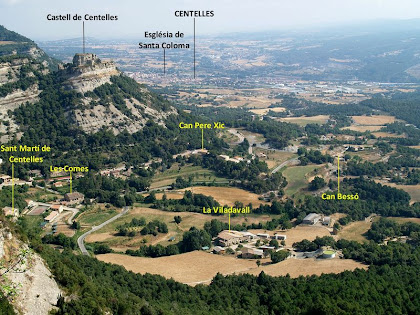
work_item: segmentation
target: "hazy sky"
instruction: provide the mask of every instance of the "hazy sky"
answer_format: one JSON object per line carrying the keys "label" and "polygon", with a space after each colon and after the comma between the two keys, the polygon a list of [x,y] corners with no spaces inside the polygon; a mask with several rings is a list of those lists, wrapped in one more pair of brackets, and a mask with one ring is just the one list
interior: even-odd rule
{"label": "hazy sky", "polygon": [[174,16],[174,10],[214,10],[216,16],[212,18],[197,18],[197,35],[202,34],[247,31],[282,30],[290,28],[332,25],[354,21],[361,21],[383,19],[401,19],[420,18],[420,0],[349,0],[345,1],[335,0],[178,0],[74,0],[70,1],[56,0],[0,0],[0,23],[10,29],[36,40],[68,38],[79,37],[81,33],[81,22],[73,21],[47,21],[47,14],[107,14],[118,15],[118,21],[87,22],[87,35],[92,37],[109,38],[128,37],[126,36],[142,37],[145,31],[181,31],[191,35],[192,25],[192,18],[178,18]]}

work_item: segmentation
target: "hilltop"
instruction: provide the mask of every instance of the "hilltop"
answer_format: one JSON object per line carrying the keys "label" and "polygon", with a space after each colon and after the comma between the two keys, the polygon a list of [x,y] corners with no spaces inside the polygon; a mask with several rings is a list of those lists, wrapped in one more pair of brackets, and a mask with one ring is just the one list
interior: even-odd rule
{"label": "hilltop", "polygon": [[39,62],[43,64],[51,69],[56,69],[59,61],[48,56],[43,50],[38,47],[34,41],[13,31],[8,30],[4,26],[0,25],[0,62],[4,56],[25,56],[34,59]]}
{"label": "hilltop", "polygon": [[[18,125],[14,116],[10,112],[25,104],[28,113],[31,109],[30,104],[34,104],[39,112],[45,102],[54,107],[56,112],[62,112],[62,119],[88,133],[94,133],[104,128],[109,128],[115,135],[125,130],[131,133],[141,130],[149,120],[161,126],[165,126],[165,121],[170,115],[177,114],[175,109],[158,96],[150,92],[145,86],[141,86],[118,70],[112,61],[104,61],[94,54],[88,53],[75,55],[72,63],[66,64],[58,64],[56,71],[51,71],[49,67],[52,63],[52,59],[33,42],[25,37],[1,27],[0,32],[0,118],[2,122],[0,130],[3,134],[2,140],[6,141],[16,134],[19,139],[25,130],[34,122],[29,120],[21,121]],[[67,104],[61,100],[71,96],[71,104]],[[52,105],[49,99],[57,99]]]}

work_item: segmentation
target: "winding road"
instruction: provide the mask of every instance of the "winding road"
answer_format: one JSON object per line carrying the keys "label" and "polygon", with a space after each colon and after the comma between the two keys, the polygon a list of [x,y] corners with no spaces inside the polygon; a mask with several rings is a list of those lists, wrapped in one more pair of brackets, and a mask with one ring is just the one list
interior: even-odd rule
{"label": "winding road", "polygon": [[89,254],[85,247],[84,242],[86,237],[90,234],[100,229],[110,223],[116,220],[120,217],[125,214],[129,211],[129,207],[125,206],[127,207],[124,207],[122,212],[109,219],[101,224],[97,226],[91,227],[93,228],[82,235],[77,239],[77,243],[82,253],[82,254],[90,256],[89,255]]}
{"label": "winding road", "polygon": [[299,159],[297,158],[292,158],[282,163],[273,169],[271,173],[273,174],[277,172],[282,168],[286,166],[293,165],[299,165],[300,163]]}

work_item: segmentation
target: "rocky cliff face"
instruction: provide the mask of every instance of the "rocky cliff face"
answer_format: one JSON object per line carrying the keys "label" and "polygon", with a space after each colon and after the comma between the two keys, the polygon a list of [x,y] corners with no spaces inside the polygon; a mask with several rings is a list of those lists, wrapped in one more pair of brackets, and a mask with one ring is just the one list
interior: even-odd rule
{"label": "rocky cliff face", "polygon": [[[17,313],[25,314],[44,315],[49,313],[57,303],[59,296],[63,293],[58,286],[42,258],[37,254],[33,253],[26,256],[18,268],[14,268],[7,273],[7,279],[3,278],[0,279],[1,283],[11,285],[17,287],[17,293],[14,298],[12,304]],[[0,228],[0,259],[5,259],[11,263],[15,262],[21,250],[27,250],[28,246],[18,240],[5,228]]]}
{"label": "rocky cliff face", "polygon": [[[120,76],[121,72],[116,68],[113,62],[100,60],[95,54],[76,54],[73,59],[73,63],[62,67],[60,76],[65,80],[63,84],[64,88],[77,91],[84,94],[82,101],[83,105],[68,114],[69,119],[71,119],[86,132],[91,133],[97,132],[104,127],[108,127],[116,134],[124,130],[133,133],[142,129],[148,120],[152,120],[158,124],[164,126],[166,118],[170,115],[177,113],[175,109],[171,107],[164,111],[154,107],[153,100],[150,96],[150,92],[145,88],[137,84],[137,92],[143,96],[141,101],[129,95],[114,84],[111,79],[114,76]],[[107,95],[108,97],[97,97],[103,92],[97,92],[94,90],[108,83],[107,88],[111,89],[123,99],[124,104],[116,104],[113,98],[117,95]]]}
{"label": "rocky cliff face", "polygon": [[104,127],[108,127],[116,134],[125,130],[131,133],[137,132],[143,128],[149,119],[164,127],[165,123],[165,119],[172,114],[176,114],[176,110],[172,108],[171,110],[164,112],[148,107],[146,103],[141,103],[135,99],[125,99],[126,108],[130,111],[130,115],[128,116],[112,104],[106,106],[101,104],[96,105],[92,108],[87,107],[90,101],[89,97],[84,101],[87,106],[85,109],[74,111],[74,117],[76,124],[89,133],[93,133],[98,131]]}
{"label": "rocky cliff face", "polygon": [[8,140],[16,134],[18,128],[10,112],[21,105],[27,103],[36,103],[39,99],[39,95],[42,91],[40,90],[35,78],[35,72],[45,75],[49,73],[49,71],[45,64],[33,63],[33,59],[23,57],[21,58],[10,58],[3,61],[0,60],[0,97],[0,141],[4,142]]}
{"label": "rocky cliff face", "polygon": [[[29,39],[0,26],[0,92],[0,141],[5,142],[16,136],[20,139],[19,127],[14,120],[13,111],[23,104],[45,105],[44,100],[59,99],[71,98],[71,102],[54,104],[59,112],[65,105],[65,119],[89,133],[95,133],[104,127],[109,128],[116,134],[125,130],[131,133],[140,131],[150,119],[160,125],[165,127],[165,120],[171,115],[176,115],[178,111],[161,98],[122,74],[112,61],[103,61],[94,54],[89,53],[75,54],[72,63],[64,65],[58,64],[41,50],[34,42]],[[57,64],[56,71],[50,72],[53,63]],[[78,94],[66,93],[66,91],[76,91]],[[53,86],[53,90],[46,88]]]}

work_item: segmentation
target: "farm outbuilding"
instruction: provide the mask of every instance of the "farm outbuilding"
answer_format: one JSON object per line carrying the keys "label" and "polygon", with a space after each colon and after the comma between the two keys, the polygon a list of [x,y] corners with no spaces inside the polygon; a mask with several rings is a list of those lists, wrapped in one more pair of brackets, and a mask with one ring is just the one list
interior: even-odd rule
{"label": "farm outbuilding", "polygon": [[261,258],[265,255],[264,254],[263,250],[259,249],[252,248],[246,247],[245,246],[242,250],[242,258],[250,259],[257,258]]}
{"label": "farm outbuilding", "polygon": [[51,222],[59,215],[58,211],[52,211],[48,216],[43,219],[47,222]]}
{"label": "farm outbuilding", "polygon": [[330,225],[331,221],[331,217],[327,216],[323,217],[322,221],[323,225],[328,225],[326,226]]}
{"label": "farm outbuilding", "polygon": [[320,219],[322,217],[318,214],[314,213],[310,213],[303,219],[302,223],[304,224],[313,225],[317,223]]}
{"label": "farm outbuilding", "polygon": [[270,238],[273,238],[271,239],[280,240],[286,240],[287,238],[287,236],[285,235],[276,234]]}
{"label": "farm outbuilding", "polygon": [[213,248],[213,252],[216,254],[224,254],[225,252],[225,248],[224,248],[220,246],[216,246]]}

